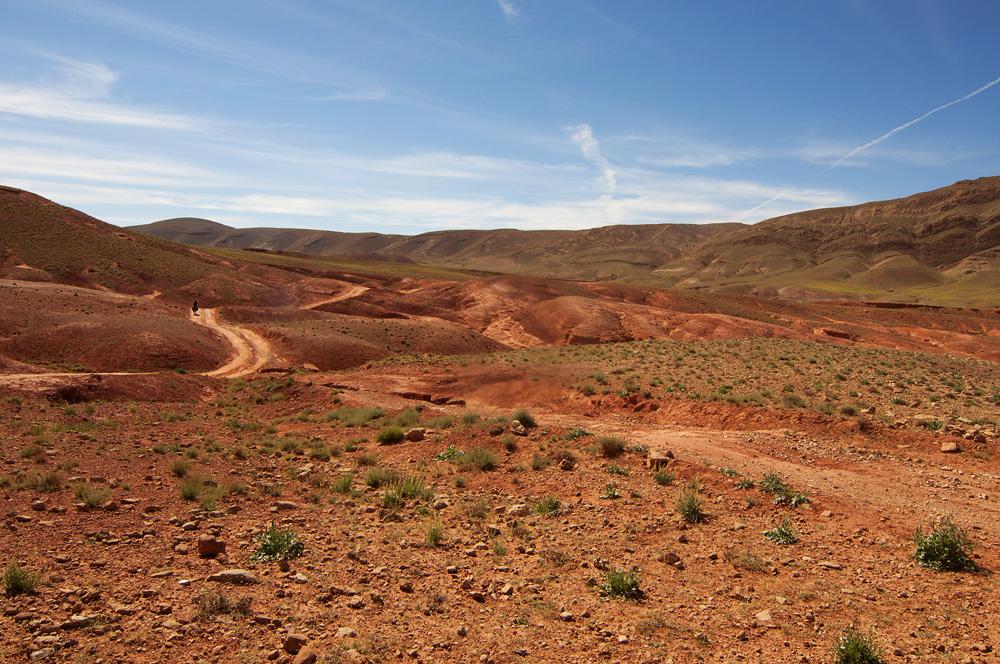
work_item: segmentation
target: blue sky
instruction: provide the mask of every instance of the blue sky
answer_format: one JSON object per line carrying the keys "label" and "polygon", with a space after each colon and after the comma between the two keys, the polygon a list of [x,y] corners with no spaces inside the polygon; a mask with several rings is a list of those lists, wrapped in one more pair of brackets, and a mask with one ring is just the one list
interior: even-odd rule
{"label": "blue sky", "polygon": [[411,233],[450,228],[578,228],[617,223],[755,221],[792,211],[902,196],[972,177],[1000,174],[1000,84],[1000,60],[1000,3],[990,1],[696,2],[632,0],[215,0],[156,2],[93,0],[0,0],[0,182],[25,188],[123,226],[176,216],[202,216],[238,226],[263,225]]}

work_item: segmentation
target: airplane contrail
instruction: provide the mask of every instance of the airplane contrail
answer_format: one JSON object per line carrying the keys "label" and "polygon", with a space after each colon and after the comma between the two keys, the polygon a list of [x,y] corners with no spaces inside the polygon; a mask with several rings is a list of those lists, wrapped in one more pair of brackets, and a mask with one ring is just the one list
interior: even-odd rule
{"label": "airplane contrail", "polygon": [[850,151],[835,161],[827,170],[832,169],[851,157],[884,141],[902,131],[943,110],[976,96],[1000,83],[1000,76],[989,82],[972,92],[935,108],[912,120],[892,129],[878,137]]}
{"label": "airplane contrail", "polygon": [[[827,167],[822,173],[826,173],[852,157],[879,144],[906,129],[939,112],[976,96],[1000,83],[1000,77],[998,77],[965,95],[937,107],[907,122],[888,131],[876,138],[847,152]],[[782,197],[787,191],[785,188],[772,197],[760,204],[743,212],[738,219],[742,221],[746,216],[763,208]]]}

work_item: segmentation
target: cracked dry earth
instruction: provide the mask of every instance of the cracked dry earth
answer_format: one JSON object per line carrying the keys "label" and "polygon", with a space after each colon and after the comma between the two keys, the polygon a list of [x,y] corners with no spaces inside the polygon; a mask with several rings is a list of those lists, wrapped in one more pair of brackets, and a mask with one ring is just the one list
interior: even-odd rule
{"label": "cracked dry earth", "polygon": [[[664,414],[529,405],[538,426],[525,429],[511,423],[510,394],[499,405],[456,392],[466,405],[433,406],[368,386],[344,391],[322,373],[208,382],[212,396],[195,403],[112,401],[64,405],[27,396],[4,399],[0,421],[4,460],[0,481],[4,510],[0,547],[4,560],[41,575],[35,592],[0,597],[0,657],[3,661],[426,662],[830,662],[833,643],[848,625],[875,633],[888,662],[992,662],[1000,648],[1000,588],[997,583],[1000,481],[994,442],[975,453],[941,453],[942,436],[887,428],[780,426],[733,430],[672,424]],[[949,515],[969,532],[981,573],[940,573],[915,564],[913,532],[940,515]],[[294,531],[305,551],[289,563],[253,561],[259,534],[271,524]],[[769,472],[811,500],[798,508],[774,504],[758,483]],[[637,569],[641,595],[627,600],[603,592],[608,571]],[[424,490],[392,502],[376,480],[379,472],[422,479]],[[690,525],[676,511],[677,498],[694,490],[709,519]],[[777,545],[761,535],[786,520],[799,538],[795,544]],[[375,438],[394,419],[412,440],[380,445]],[[599,435],[617,435],[627,443],[620,457],[601,454]],[[670,450],[658,474],[645,461]]]}

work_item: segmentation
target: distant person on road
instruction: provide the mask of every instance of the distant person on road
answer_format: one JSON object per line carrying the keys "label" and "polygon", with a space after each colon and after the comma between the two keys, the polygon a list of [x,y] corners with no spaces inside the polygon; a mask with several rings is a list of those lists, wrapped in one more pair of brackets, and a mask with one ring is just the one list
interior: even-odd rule
{"label": "distant person on road", "polygon": [[196,300],[195,299],[192,305],[192,312],[194,316],[198,316],[199,314],[199,308],[198,301]]}

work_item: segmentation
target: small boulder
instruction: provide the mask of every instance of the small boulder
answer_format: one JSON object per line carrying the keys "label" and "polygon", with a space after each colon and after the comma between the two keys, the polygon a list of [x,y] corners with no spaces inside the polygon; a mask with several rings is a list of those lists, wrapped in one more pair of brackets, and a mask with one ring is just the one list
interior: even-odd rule
{"label": "small boulder", "polygon": [[213,558],[226,552],[226,543],[213,535],[203,534],[197,539],[197,547],[199,556],[203,558]]}
{"label": "small boulder", "polygon": [[404,438],[408,441],[415,442],[421,441],[425,438],[426,430],[421,427],[416,427],[418,428],[413,428],[407,431]]}
{"label": "small boulder", "polygon": [[956,453],[960,452],[960,447],[956,442],[952,441],[945,441],[940,446],[940,451],[944,453]]}
{"label": "small boulder", "polygon": [[286,637],[283,643],[283,648],[287,653],[295,655],[299,653],[308,641],[308,638],[304,635],[300,633],[289,633]]}
{"label": "small boulder", "polygon": [[241,569],[227,569],[208,576],[207,581],[240,585],[259,584],[259,579],[251,572]]}

